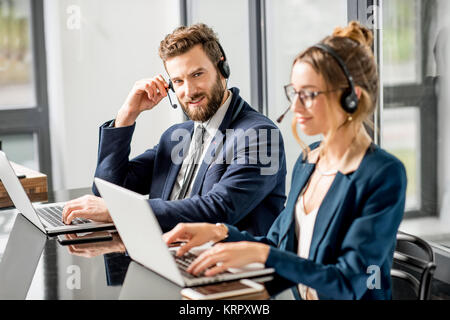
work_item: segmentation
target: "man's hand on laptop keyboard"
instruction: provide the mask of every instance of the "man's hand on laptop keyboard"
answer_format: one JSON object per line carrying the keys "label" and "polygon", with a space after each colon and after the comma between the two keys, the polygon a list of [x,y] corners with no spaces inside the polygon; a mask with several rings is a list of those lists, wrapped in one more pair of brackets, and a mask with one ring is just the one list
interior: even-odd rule
{"label": "man's hand on laptop keyboard", "polygon": [[71,224],[72,220],[76,218],[82,218],[89,219],[94,221],[103,222],[112,222],[109,212],[106,206],[105,202],[102,198],[91,195],[86,195],[79,198],[70,201],[65,204],[62,214],[63,222],[66,224]]}

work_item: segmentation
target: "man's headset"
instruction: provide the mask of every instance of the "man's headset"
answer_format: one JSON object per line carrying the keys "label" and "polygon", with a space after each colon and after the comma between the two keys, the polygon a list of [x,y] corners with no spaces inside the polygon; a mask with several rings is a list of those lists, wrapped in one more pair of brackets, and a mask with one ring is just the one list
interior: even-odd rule
{"label": "man's headset", "polygon": [[[355,113],[357,109],[359,100],[356,93],[353,78],[350,74],[349,70],[344,62],[334,49],[327,45],[320,43],[313,46],[313,47],[321,50],[331,55],[335,60],[343,71],[349,85],[349,87],[344,90],[341,97],[340,104],[343,109],[346,113],[351,114]],[[285,115],[290,109],[290,106],[281,117],[280,116],[277,120],[278,123],[281,123]]]}
{"label": "man's headset", "polygon": [[[216,42],[221,52],[222,56],[222,58],[218,61],[217,66],[217,67],[219,71],[225,79],[229,78],[231,73],[229,65],[224,51],[222,46],[221,45],[217,40]],[[176,92],[174,90],[173,83],[171,79],[169,79],[168,87],[167,92],[168,92],[169,88],[172,92]],[[168,95],[169,101],[171,105],[174,109],[177,108],[177,103],[172,103],[169,93]]]}

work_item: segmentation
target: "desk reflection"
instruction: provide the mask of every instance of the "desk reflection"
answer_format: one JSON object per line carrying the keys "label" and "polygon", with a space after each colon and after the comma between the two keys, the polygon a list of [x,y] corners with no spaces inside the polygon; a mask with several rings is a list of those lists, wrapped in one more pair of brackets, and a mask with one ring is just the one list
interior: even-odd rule
{"label": "desk reflection", "polygon": [[[87,258],[93,258],[101,255],[104,257],[105,273],[107,284],[107,286],[121,286],[124,280],[131,258],[126,253],[126,249],[118,233],[111,233],[113,240],[98,242],[67,245],[67,252],[72,255]],[[66,238],[74,239],[84,237],[74,234],[68,234]],[[106,231],[100,231],[89,234],[92,235],[102,235],[108,232]]]}
{"label": "desk reflection", "polygon": [[182,297],[180,292],[182,288],[179,286],[137,263],[132,261],[129,266],[120,294],[119,299],[124,300],[141,300],[145,299],[154,300],[180,300]]}
{"label": "desk reflection", "polygon": [[[114,233],[111,241],[66,245],[60,245],[55,238],[49,238],[39,230],[21,215],[16,213],[6,213],[13,214],[14,225],[8,235],[8,241],[0,263],[0,299],[82,299],[86,300],[97,299],[137,299],[160,300],[179,300],[183,298],[180,292],[182,288],[156,273],[135,262],[127,255],[125,247],[118,234]],[[264,283],[267,294],[259,297],[249,297],[241,296],[237,299],[277,299],[277,294],[295,285],[275,275],[273,280]]]}
{"label": "desk reflection", "polygon": [[15,220],[14,225],[9,235],[8,241],[2,258],[0,264],[0,300],[7,299],[25,299],[47,239],[46,235],[44,234],[19,213]]}
{"label": "desk reflection", "polygon": [[[113,239],[109,241],[96,242],[90,243],[77,244],[67,245],[68,252],[73,255],[82,256],[80,257],[90,258],[110,253],[125,253],[126,249],[118,233],[111,233],[107,231],[101,231],[89,233],[89,236],[112,234],[111,235]],[[75,239],[85,237],[75,234],[68,234],[64,236],[68,239]]]}
{"label": "desk reflection", "polygon": [[[180,292],[182,288],[169,280],[150,270],[138,263],[130,259],[126,254],[124,245],[118,234],[113,234],[113,241],[87,244],[72,245],[68,246],[68,252],[74,255],[91,258],[104,254],[105,269],[108,286],[122,286],[118,299],[129,300],[176,300],[185,299]],[[259,281],[263,281],[266,289],[262,294],[233,297],[230,299],[266,299],[275,298],[278,294],[295,285],[291,282],[275,276],[260,277],[252,280]]]}

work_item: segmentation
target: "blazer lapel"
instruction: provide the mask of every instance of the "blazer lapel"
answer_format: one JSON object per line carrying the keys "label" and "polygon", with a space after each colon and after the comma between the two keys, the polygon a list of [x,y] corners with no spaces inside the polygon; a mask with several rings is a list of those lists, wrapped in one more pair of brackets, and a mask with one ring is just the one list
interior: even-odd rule
{"label": "blazer lapel", "polygon": [[240,112],[243,104],[244,104],[244,100],[239,96],[239,89],[235,88],[231,88],[232,95],[232,99],[230,103],[230,105],[220,125],[218,130],[225,134],[225,130],[229,128],[236,115]]}
{"label": "blazer lapel", "polygon": [[310,247],[309,258],[311,260],[315,260],[316,258],[318,246],[322,240],[332,220],[336,213],[342,205],[351,184],[351,180],[349,177],[338,172],[335,179],[322,202],[317,215]]}
{"label": "blazer lapel", "polygon": [[[174,163],[171,158],[171,165],[163,189],[161,198],[164,200],[169,200],[170,195],[181,167],[183,160],[179,163]],[[168,150],[173,150],[180,142],[182,145],[182,150],[187,150],[183,155],[182,160],[186,157],[189,149],[190,139],[183,139],[183,142],[177,141],[168,141],[169,145]],[[194,122],[186,129],[190,130],[190,134],[192,138],[192,136],[194,129]]]}
{"label": "blazer lapel", "polygon": [[[289,212],[289,214],[286,218],[285,223],[285,229],[280,238],[279,245],[281,245],[281,243],[291,229],[294,229],[295,213],[295,206],[300,193],[308,181],[315,167],[315,164],[308,163],[304,163],[300,169],[300,174],[297,178],[292,181],[291,185],[291,189],[289,193],[288,201],[286,204],[286,212]],[[296,237],[287,237],[289,238],[293,240]]]}

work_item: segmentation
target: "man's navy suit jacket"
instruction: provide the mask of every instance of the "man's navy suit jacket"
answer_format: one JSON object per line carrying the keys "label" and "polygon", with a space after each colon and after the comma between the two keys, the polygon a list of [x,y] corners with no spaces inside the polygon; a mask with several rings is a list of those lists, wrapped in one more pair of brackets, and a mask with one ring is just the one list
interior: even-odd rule
{"label": "man's navy suit jacket", "polygon": [[[168,201],[183,161],[172,161],[181,146],[188,148],[194,128],[194,121],[189,121],[175,125],[166,130],[161,137],[158,145],[129,161],[130,145],[135,126],[116,128],[109,127],[110,121],[100,127],[98,162],[95,176],[142,194],[149,194],[149,202],[164,232],[168,231],[180,222],[225,222],[256,235],[265,235],[278,215],[284,209],[286,167],[283,141],[277,126],[266,117],[252,109],[240,96],[238,88],[232,88],[232,100],[218,131],[226,137],[222,155],[227,157],[228,161],[206,163],[205,160],[200,166],[189,198],[181,200]],[[245,143],[237,143],[239,134],[232,138],[231,132],[245,132],[244,139]],[[189,139],[179,140],[178,132],[187,132]],[[262,170],[271,167],[276,169],[270,174],[262,174]],[[212,139],[211,148],[221,145],[220,140]],[[93,189],[94,194],[99,195],[94,184]],[[233,139],[235,147],[229,148]],[[271,157],[272,163],[267,162]]]}

